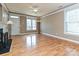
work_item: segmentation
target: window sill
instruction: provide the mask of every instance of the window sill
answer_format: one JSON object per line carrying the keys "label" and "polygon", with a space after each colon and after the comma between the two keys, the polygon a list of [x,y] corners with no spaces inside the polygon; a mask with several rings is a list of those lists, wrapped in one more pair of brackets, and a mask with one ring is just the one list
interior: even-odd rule
{"label": "window sill", "polygon": [[69,32],[64,32],[65,35],[70,35],[79,37],[79,34],[77,34]]}

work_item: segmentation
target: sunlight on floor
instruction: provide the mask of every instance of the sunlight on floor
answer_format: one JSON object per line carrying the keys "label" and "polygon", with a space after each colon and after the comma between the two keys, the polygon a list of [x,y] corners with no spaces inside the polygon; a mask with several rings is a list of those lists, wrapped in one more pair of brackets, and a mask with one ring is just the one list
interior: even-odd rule
{"label": "sunlight on floor", "polygon": [[26,41],[27,47],[31,48],[32,47],[36,46],[36,35],[31,35],[26,37]]}
{"label": "sunlight on floor", "polygon": [[68,47],[65,48],[66,56],[79,56],[79,54],[75,49]]}

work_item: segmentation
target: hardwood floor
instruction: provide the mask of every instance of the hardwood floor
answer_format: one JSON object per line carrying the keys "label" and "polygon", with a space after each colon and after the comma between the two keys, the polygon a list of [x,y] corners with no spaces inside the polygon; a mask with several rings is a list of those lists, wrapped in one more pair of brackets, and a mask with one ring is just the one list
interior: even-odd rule
{"label": "hardwood floor", "polygon": [[32,35],[15,36],[12,37],[12,43],[10,52],[3,54],[0,55],[5,56],[70,56],[70,55],[74,56],[78,56],[79,54],[79,44],[74,43],[59,39],[58,39],[54,37],[52,37],[54,38],[50,37],[40,34],[30,34]]}

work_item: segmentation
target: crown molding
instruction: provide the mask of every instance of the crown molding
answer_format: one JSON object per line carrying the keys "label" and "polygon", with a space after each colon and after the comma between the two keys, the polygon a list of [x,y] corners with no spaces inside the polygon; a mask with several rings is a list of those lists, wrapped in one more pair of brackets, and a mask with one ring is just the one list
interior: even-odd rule
{"label": "crown molding", "polygon": [[12,14],[16,14],[22,16],[27,16],[38,17],[36,16],[30,15],[21,13],[15,12],[13,12],[9,11],[10,15],[12,12]]}
{"label": "crown molding", "polygon": [[62,11],[66,8],[76,4],[78,3],[73,3],[71,4],[66,6],[62,8],[60,8],[54,11],[48,13],[42,16],[41,17],[41,18],[44,17],[52,15]]}
{"label": "crown molding", "polygon": [[7,13],[9,10],[6,5],[5,3],[1,3],[2,7],[6,9]]}

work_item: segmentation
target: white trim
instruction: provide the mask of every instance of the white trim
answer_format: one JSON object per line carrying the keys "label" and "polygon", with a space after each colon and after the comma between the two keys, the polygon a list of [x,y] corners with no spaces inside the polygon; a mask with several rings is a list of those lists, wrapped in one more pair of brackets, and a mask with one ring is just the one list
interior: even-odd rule
{"label": "white trim", "polygon": [[71,6],[75,4],[76,4],[78,3],[73,3],[69,5],[62,8],[60,8],[47,14],[40,17],[44,17],[52,15],[58,13],[62,11],[66,8]]}
{"label": "white trim", "polygon": [[59,39],[66,40],[72,42],[79,44],[79,42],[74,40],[72,40],[62,37],[54,35],[53,35],[46,33],[41,33],[48,36],[55,37]]}
{"label": "white trim", "polygon": [[8,11],[8,10],[5,4],[3,3],[1,3],[2,7],[6,9],[7,13]]}
{"label": "white trim", "polygon": [[79,37],[79,34],[68,32],[64,32],[64,34],[69,35],[73,35],[77,37]]}
{"label": "white trim", "polygon": [[46,15],[42,16],[43,17],[49,16],[60,12],[64,10],[65,9],[60,9],[60,10],[50,13]]}
{"label": "white trim", "polygon": [[29,33],[20,33],[15,35],[24,35],[33,34],[37,34],[37,32],[33,32]]}

